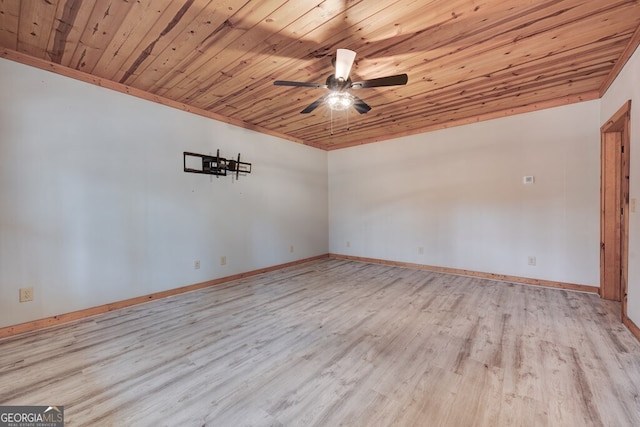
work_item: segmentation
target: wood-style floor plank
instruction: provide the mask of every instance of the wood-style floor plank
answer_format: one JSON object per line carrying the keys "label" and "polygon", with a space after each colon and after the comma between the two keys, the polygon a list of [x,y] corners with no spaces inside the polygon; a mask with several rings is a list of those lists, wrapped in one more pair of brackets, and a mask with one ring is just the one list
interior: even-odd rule
{"label": "wood-style floor plank", "polygon": [[600,299],[597,295],[512,284],[405,268],[331,259],[325,259],[255,276],[0,341],[0,405],[64,405],[67,425],[232,426],[519,426],[640,426],[640,344],[619,321],[620,304]]}

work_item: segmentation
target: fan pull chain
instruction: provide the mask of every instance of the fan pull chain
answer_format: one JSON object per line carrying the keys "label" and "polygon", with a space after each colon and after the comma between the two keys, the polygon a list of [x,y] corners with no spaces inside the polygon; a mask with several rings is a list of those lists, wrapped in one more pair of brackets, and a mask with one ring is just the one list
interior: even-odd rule
{"label": "fan pull chain", "polygon": [[[334,134],[334,130],[333,119],[334,121],[333,113],[334,109],[329,109],[330,113],[330,135],[333,136]],[[345,110],[346,120],[346,131],[350,131],[350,112],[347,108],[347,110]]]}
{"label": "fan pull chain", "polygon": [[330,135],[332,135],[334,134],[333,129],[333,109],[330,109]]}
{"label": "fan pull chain", "polygon": [[350,129],[349,121],[350,111],[348,108],[345,112],[346,112],[347,119],[346,120],[347,124],[346,129],[348,132]]}

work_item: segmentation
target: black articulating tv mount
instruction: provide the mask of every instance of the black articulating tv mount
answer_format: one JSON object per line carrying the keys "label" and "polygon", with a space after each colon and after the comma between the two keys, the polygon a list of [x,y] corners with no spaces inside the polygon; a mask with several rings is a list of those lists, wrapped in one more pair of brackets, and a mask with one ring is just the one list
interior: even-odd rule
{"label": "black articulating tv mount", "polygon": [[[219,150],[217,150],[216,156],[199,154],[190,152],[183,152],[184,171],[187,172],[221,176],[225,176],[229,173],[235,173],[236,179],[242,174],[246,174],[251,173],[251,163],[243,162],[240,161],[240,154],[238,154],[237,159],[228,159],[220,157]],[[187,167],[188,160],[191,167],[201,164],[201,168]],[[200,162],[197,158],[201,159]]]}

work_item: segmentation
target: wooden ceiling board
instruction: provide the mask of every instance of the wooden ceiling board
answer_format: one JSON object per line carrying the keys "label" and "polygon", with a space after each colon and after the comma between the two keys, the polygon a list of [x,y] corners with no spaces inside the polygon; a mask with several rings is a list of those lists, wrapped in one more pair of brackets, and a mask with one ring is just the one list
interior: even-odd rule
{"label": "wooden ceiling board", "polygon": [[[304,43],[291,42],[290,38],[283,41],[289,44],[283,45],[281,40],[277,40],[276,46],[281,47],[288,57],[281,58],[277,61],[271,59],[276,55],[267,56],[265,51],[264,59],[259,66],[261,70],[271,73],[267,78],[261,78],[251,77],[252,84],[244,88],[244,93],[238,94],[238,87],[229,85],[225,87],[227,93],[221,97],[219,104],[210,106],[213,111],[219,111],[231,102],[238,108],[254,104],[256,97],[267,97],[272,90],[270,86],[273,80],[277,79],[324,83],[328,75],[332,74],[331,57],[335,54],[335,50],[338,46],[349,47],[349,43],[339,44],[344,40],[344,30],[326,41],[330,47],[319,49],[309,52],[309,47],[302,48]],[[378,17],[380,11],[390,9],[390,5],[396,1],[384,2],[380,1],[375,4],[380,9],[367,8],[370,13],[376,12]],[[312,32],[305,34],[303,38],[317,38],[328,31],[323,27],[317,27]],[[356,81],[366,77],[359,74],[358,67],[360,60],[357,56],[352,73],[352,79]],[[310,92],[309,101],[297,110],[303,109],[306,105],[320,96],[317,92]],[[300,56],[304,56],[308,58],[304,67],[300,67],[300,61],[295,59]],[[356,12],[357,5],[349,9],[349,16]],[[311,16],[311,22],[317,22],[317,17]],[[255,67],[243,67],[247,70],[252,71]],[[391,75],[404,72],[399,70]],[[346,31],[353,31],[350,26]],[[376,77],[382,74],[371,74]],[[273,46],[269,46],[270,50],[274,50]],[[240,81],[246,81],[241,76]],[[215,86],[217,92],[220,86]],[[336,23],[331,23],[334,28]],[[227,82],[233,82],[228,78]]]}
{"label": "wooden ceiling board", "polygon": [[[0,0],[0,45],[6,58],[35,58],[24,63],[50,65],[42,67],[193,112],[326,149],[334,149],[541,108],[592,99],[604,91],[640,42],[640,0],[623,0],[327,0],[312,3],[296,0],[139,0]],[[333,112],[321,104],[312,114],[300,115],[302,109],[329,92],[325,89],[273,86],[274,79],[321,83],[334,71],[331,61],[337,48],[348,48],[358,52],[350,77],[355,81],[403,73],[410,75],[406,86],[351,90],[373,108],[368,114]]]}
{"label": "wooden ceiling board", "polygon": [[[447,74],[447,76],[450,76],[452,68],[449,64],[441,66],[443,72]],[[415,71],[419,73],[426,74],[428,73],[428,69],[419,70],[417,69],[411,69],[411,71]],[[491,64],[495,62],[495,56],[491,56],[487,62]],[[545,57],[548,53],[548,50],[546,50],[548,48],[544,48],[544,49],[542,53]],[[453,58],[452,61],[456,61],[460,62],[457,58]],[[471,54],[470,56],[473,57],[478,55]],[[507,51],[503,53],[509,53],[509,49]],[[464,71],[464,73],[469,73],[469,71]],[[460,81],[464,81],[464,79],[460,79]],[[430,77],[428,77],[432,80],[434,79]],[[483,72],[485,71],[487,70],[483,70]],[[424,73],[422,72],[425,71]]]}
{"label": "wooden ceiling board", "polygon": [[55,63],[71,67],[71,60],[79,45],[80,39],[86,27],[96,3],[79,0],[68,1],[56,0],[49,0],[57,3],[56,14],[54,20],[54,34],[49,38],[49,42],[45,54],[41,59],[47,59]]}
{"label": "wooden ceiling board", "polygon": [[20,12],[18,24],[18,50],[37,57],[44,57],[46,53],[46,47],[51,33],[56,7],[55,3],[39,2],[20,2]]}
{"label": "wooden ceiling board", "polygon": [[20,2],[0,0],[0,46],[6,47],[13,50],[17,50],[18,38],[19,17],[20,13]]}
{"label": "wooden ceiling board", "polygon": [[148,59],[144,65],[136,69],[134,74],[128,73],[121,78],[120,82],[130,84],[153,93],[164,95],[162,91],[153,89],[167,84],[172,87],[172,79],[182,80],[185,75],[191,76],[195,72],[188,66],[200,59],[209,60],[208,56],[202,57],[210,48],[224,43],[226,37],[232,40],[243,32],[232,28],[228,23],[229,18],[235,10],[230,4],[239,2],[219,2],[213,1],[200,10],[193,20],[188,9],[182,18],[173,20],[176,25],[158,35],[159,45],[150,45]]}
{"label": "wooden ceiling board", "polygon": [[162,54],[164,60],[150,65],[156,78],[147,82],[138,80],[149,91],[163,95],[178,82],[182,81],[185,76],[193,74],[195,69],[191,70],[187,67],[192,66],[198,58],[209,61],[209,48],[220,44],[223,40],[223,36],[229,38],[234,35],[239,36],[244,32],[240,29],[234,29],[229,19],[234,15],[235,11],[230,5],[237,2],[230,1],[222,2],[214,1],[207,9],[203,19],[196,20],[193,28],[189,32],[193,33],[198,39],[195,44],[184,39],[173,43]]}
{"label": "wooden ceiling board", "polygon": [[119,26],[125,19],[130,10],[136,2],[115,1],[111,2],[96,2],[75,50],[70,61],[70,65],[76,69],[91,73],[108,46],[115,37],[121,37]]}
{"label": "wooden ceiling board", "polygon": [[[541,55],[544,59],[545,57],[550,56],[548,50],[543,50]],[[443,67],[445,72],[449,73],[452,67]],[[453,81],[456,83],[460,83],[464,81],[464,78],[460,77],[462,78]],[[492,65],[495,61],[491,61],[492,55],[487,62]],[[540,77],[545,77],[538,74],[536,74],[536,78],[539,82]],[[587,73],[589,74],[593,74],[593,70],[588,70]],[[548,42],[544,41],[543,46],[548,46]],[[569,84],[571,79],[567,79],[566,83]],[[460,95],[466,90],[464,89],[460,91]],[[484,78],[482,74],[479,75],[482,80]],[[524,55],[525,58],[531,55],[529,54]],[[522,96],[522,93],[518,93],[518,95]],[[559,95],[553,95],[556,97]],[[504,52],[509,53],[510,51]],[[351,128],[353,131],[353,126]],[[501,55],[504,56],[504,53]],[[415,97],[412,98],[415,100]],[[575,92],[575,84],[574,87]],[[484,69],[483,72],[484,74]],[[450,78],[450,73],[449,76]]]}
{"label": "wooden ceiling board", "polygon": [[157,40],[157,36],[168,27],[172,19],[181,10],[181,5],[175,1],[167,0],[145,0],[134,3],[122,24],[118,26],[118,37],[113,38],[92,70],[92,74],[119,82],[122,77],[131,67],[133,62],[137,60],[139,51],[146,52],[147,47]]}
{"label": "wooden ceiling board", "polygon": [[272,1],[249,2],[213,33],[207,41],[207,45],[186,63],[178,78],[166,83],[171,89],[159,93],[172,99],[180,99],[184,102],[188,100],[191,105],[196,94],[213,89],[215,85],[211,80],[219,77],[226,78],[232,78],[229,74],[224,72],[224,67],[235,61],[238,50],[251,49],[264,40],[253,30],[255,26],[282,5],[285,0]]}
{"label": "wooden ceiling board", "polygon": [[[340,8],[326,10],[327,4],[323,7],[315,7],[278,33],[272,33],[264,29],[260,30],[264,41],[257,53],[251,52],[236,51],[237,59],[229,63],[234,68],[227,68],[222,72],[222,76],[233,76],[233,78],[216,78],[207,82],[214,87],[222,105],[231,98],[236,102],[244,100],[255,100],[252,90],[263,87],[266,82],[270,86],[275,78],[269,77],[265,78],[265,74],[270,73],[277,75],[279,70],[286,70],[293,68],[297,71],[291,74],[303,78],[314,78],[308,72],[311,67],[317,69],[322,68],[316,56],[324,56],[324,53],[309,53],[309,46],[317,47],[315,43],[299,42],[292,38],[290,34],[302,34],[303,38],[313,37],[313,33],[319,31],[318,36],[326,32],[326,28],[317,27],[318,22],[329,13],[338,13]],[[208,104],[207,94],[203,93],[193,100],[205,106]],[[301,69],[299,60],[291,59],[300,56],[309,56]],[[334,18],[331,22],[331,26],[335,26],[338,19]],[[278,20],[272,15],[268,19]],[[213,110],[219,105],[212,105]],[[239,86],[237,82],[246,83]],[[326,59],[327,65],[331,64]]]}
{"label": "wooden ceiling board", "polygon": [[[287,70],[293,68],[297,71],[291,74],[301,79],[313,79],[314,75],[308,72],[321,66],[321,62],[325,62],[330,68],[330,61],[313,58],[318,55],[307,50],[300,50],[298,45],[315,46],[315,44],[299,43],[286,34],[282,32],[273,35],[265,33],[265,41],[263,49],[254,56],[255,61],[248,60],[245,52],[234,65],[234,68],[226,70],[213,80],[208,81],[208,85],[214,87],[213,92],[219,95],[219,105],[210,106],[214,111],[221,106],[233,105],[228,101],[233,100],[234,104],[238,101],[247,101],[250,105],[257,98],[250,91],[266,86],[271,87],[278,74],[278,70]],[[301,26],[317,25],[320,17],[335,11],[320,7],[316,7],[286,29],[287,34],[305,31]],[[194,101],[206,106],[210,103],[206,93],[201,95]],[[300,55],[308,57],[303,62],[288,58]],[[292,48],[297,48],[296,52],[292,52]],[[324,82],[326,74],[320,80]],[[318,28],[311,28],[312,32]],[[260,74],[256,76],[257,69]],[[304,36],[308,37],[309,33]]]}

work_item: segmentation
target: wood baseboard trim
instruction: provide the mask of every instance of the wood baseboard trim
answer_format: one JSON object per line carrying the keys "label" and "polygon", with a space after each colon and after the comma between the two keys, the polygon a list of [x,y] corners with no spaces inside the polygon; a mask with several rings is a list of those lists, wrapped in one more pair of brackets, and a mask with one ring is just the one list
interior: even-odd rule
{"label": "wood baseboard trim", "polygon": [[413,268],[438,272],[452,274],[483,278],[500,281],[552,288],[592,293],[599,293],[599,287],[546,280],[529,278],[499,274],[444,267],[433,266],[421,264],[385,260],[329,253],[329,257],[334,258],[388,265]]}
{"label": "wood baseboard trim", "polygon": [[0,339],[38,330],[89,317],[167,297],[229,282],[235,280],[257,275],[321,259],[329,258],[328,254],[321,255],[281,264],[224,277],[169,290],[154,293],[72,312],[53,316],[37,320],[0,328]]}
{"label": "wood baseboard trim", "polygon": [[640,340],[640,327],[639,327],[630,319],[625,315],[623,315],[622,322],[630,331],[636,338],[639,342]]}

